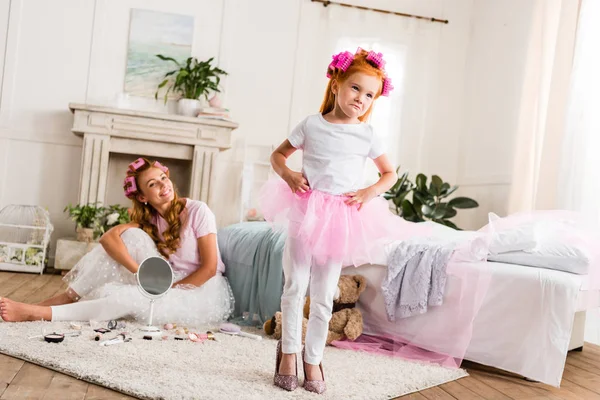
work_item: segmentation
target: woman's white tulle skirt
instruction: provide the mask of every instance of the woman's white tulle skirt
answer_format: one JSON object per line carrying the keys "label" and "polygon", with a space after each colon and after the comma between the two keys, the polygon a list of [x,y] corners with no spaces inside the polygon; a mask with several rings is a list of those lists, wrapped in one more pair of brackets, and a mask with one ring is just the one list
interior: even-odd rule
{"label": "woman's white tulle skirt", "polygon": [[[97,246],[80,260],[77,264],[63,279],[68,285],[70,294],[82,301],[110,297],[112,307],[121,305],[131,311],[129,317],[145,323],[150,310],[150,300],[144,296],[138,288],[135,276],[129,271],[110,257],[101,246]],[[190,326],[212,325],[225,320],[230,316],[233,309],[234,299],[230,286],[226,278],[218,274],[199,287],[189,285],[174,287],[163,297],[155,300],[153,316],[153,324],[174,323]],[[152,239],[140,229],[128,229],[121,236],[131,256],[139,263],[148,257],[160,255]],[[185,275],[178,273],[174,267],[175,281],[183,279]]]}

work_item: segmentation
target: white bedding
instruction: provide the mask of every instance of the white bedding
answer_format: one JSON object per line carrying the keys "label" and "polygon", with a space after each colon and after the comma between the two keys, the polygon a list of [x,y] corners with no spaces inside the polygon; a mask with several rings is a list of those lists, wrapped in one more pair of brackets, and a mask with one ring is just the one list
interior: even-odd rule
{"label": "white bedding", "polygon": [[[516,373],[531,379],[555,386],[560,386],[575,313],[590,305],[588,295],[598,295],[585,292],[586,277],[553,270],[490,262],[470,263],[469,268],[491,268],[492,276],[489,289],[474,323],[472,338],[464,358],[476,362]],[[448,313],[455,313],[456,305],[451,299],[457,283],[450,278],[447,283],[445,302],[442,306],[432,308],[425,314],[391,323],[387,319],[380,287],[387,268],[380,265],[366,265],[361,267],[344,269],[343,274],[361,274],[367,278],[367,290],[360,295],[359,306],[363,314],[365,334],[388,334],[404,336],[421,329],[423,318],[435,318]],[[434,340],[430,343],[424,335],[422,346],[430,350],[444,352],[444,344]]]}

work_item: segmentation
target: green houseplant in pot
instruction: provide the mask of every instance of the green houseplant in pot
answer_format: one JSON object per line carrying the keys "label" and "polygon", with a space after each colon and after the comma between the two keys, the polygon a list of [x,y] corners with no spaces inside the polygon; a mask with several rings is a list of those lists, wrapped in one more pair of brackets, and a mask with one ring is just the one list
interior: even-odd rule
{"label": "green houseplant in pot", "polygon": [[396,214],[411,222],[418,222],[431,221],[460,230],[460,228],[450,219],[457,215],[457,209],[466,209],[475,208],[480,205],[473,199],[466,197],[460,197],[448,198],[458,189],[457,185],[452,186],[448,183],[443,181],[439,176],[433,175],[429,184],[425,175],[420,173],[416,176],[414,184],[408,177],[408,172],[404,172],[398,179],[394,186],[384,194],[384,198],[390,201]]}
{"label": "green houseplant in pot", "polygon": [[64,212],[67,212],[69,216],[76,224],[77,240],[79,241],[90,242],[94,240],[96,226],[103,213],[104,209],[102,206],[98,206],[94,204],[82,205],[77,205],[73,206],[70,204],[65,207]]}
{"label": "green houseplant in pot", "polygon": [[170,93],[174,93],[180,96],[178,103],[178,113],[182,115],[195,117],[202,106],[201,98],[208,100],[208,94],[212,92],[220,92],[219,86],[222,75],[228,75],[225,71],[217,67],[210,66],[214,59],[212,57],[206,61],[199,61],[194,57],[189,57],[183,64],[175,59],[158,54],[157,57],[164,61],[173,62],[177,68],[164,74],[164,79],[158,86],[155,95],[155,99],[158,99],[160,90],[167,87],[163,97],[166,104]]}
{"label": "green houseplant in pot", "polygon": [[99,221],[99,225],[97,228],[97,232],[101,235],[103,234],[114,226],[130,222],[130,217],[129,212],[127,208],[117,204],[118,205],[112,205],[104,208],[102,215],[102,217]]}

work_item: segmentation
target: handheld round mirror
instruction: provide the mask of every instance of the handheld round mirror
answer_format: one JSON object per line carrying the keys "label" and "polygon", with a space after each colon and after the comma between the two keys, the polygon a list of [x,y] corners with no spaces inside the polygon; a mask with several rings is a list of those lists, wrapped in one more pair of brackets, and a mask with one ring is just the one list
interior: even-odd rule
{"label": "handheld round mirror", "polygon": [[158,299],[166,294],[171,288],[174,278],[173,272],[169,262],[162,258],[157,256],[149,257],[142,261],[136,274],[138,288],[143,295],[150,299],[150,315],[148,321],[148,325],[140,329],[151,335],[160,335],[161,331],[158,327],[152,326],[154,301]]}

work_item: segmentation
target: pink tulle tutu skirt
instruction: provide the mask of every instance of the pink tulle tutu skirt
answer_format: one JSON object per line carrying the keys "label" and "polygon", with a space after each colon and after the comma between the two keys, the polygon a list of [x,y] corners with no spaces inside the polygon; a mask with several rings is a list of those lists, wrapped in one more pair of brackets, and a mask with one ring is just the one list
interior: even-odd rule
{"label": "pink tulle tutu skirt", "polygon": [[406,239],[418,235],[426,235],[429,229],[422,225],[406,221],[391,212],[387,201],[380,196],[367,203],[359,210],[357,205],[350,206],[346,204],[348,197],[341,195],[333,195],[316,190],[294,194],[286,183],[280,179],[272,179],[263,186],[260,197],[261,209],[265,219],[274,225],[275,229],[284,230],[290,238],[295,238],[306,250],[311,252],[313,258],[320,266],[330,261],[342,262],[344,266],[371,264],[377,264],[385,252],[385,245],[393,241]]}

